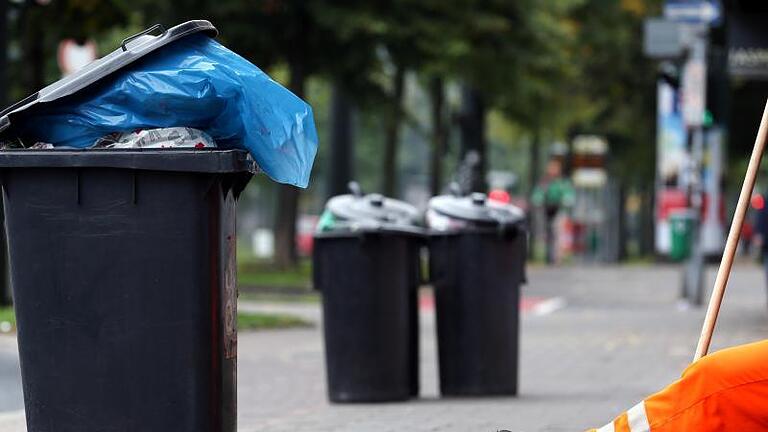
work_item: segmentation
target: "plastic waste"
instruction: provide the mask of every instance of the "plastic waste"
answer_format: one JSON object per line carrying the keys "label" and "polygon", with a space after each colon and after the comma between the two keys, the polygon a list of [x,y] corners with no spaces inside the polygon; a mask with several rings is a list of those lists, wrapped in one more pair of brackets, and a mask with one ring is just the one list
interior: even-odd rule
{"label": "plastic waste", "polygon": [[311,107],[245,59],[203,34],[194,34],[163,47],[81,91],[53,103],[42,104],[27,112],[16,123],[14,132],[25,142],[46,142],[61,146],[84,148],[92,147],[100,137],[117,132],[130,132],[135,130],[184,126],[201,130],[210,135],[220,148],[243,148],[249,151],[266,175],[278,182],[307,187],[318,141]]}
{"label": "plastic waste", "polygon": [[34,150],[43,150],[54,149],[55,147],[54,145],[50,143],[38,142],[33,145],[29,147],[29,149]]}
{"label": "plastic waste", "polygon": [[172,128],[163,128],[143,130],[139,130],[132,132],[110,134],[98,140],[95,147],[100,148],[211,148],[218,147],[213,139],[206,133],[196,129],[183,127],[174,127]]}

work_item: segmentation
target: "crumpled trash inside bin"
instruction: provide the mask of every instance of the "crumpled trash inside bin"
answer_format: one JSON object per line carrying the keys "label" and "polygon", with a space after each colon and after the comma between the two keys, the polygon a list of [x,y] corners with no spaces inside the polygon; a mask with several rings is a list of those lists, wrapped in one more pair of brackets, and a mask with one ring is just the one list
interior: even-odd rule
{"label": "crumpled trash inside bin", "polygon": [[130,132],[135,130],[184,126],[201,130],[210,135],[220,148],[243,148],[249,151],[263,172],[276,181],[306,188],[316,151],[318,139],[311,107],[284,87],[274,81],[257,67],[204,34],[193,34],[162,47],[89,87],[61,100],[40,105],[19,115],[12,126],[13,132],[24,142],[51,142],[57,147],[89,148],[104,135],[116,132]]}
{"label": "crumpled trash inside bin", "polygon": [[142,130],[125,133],[115,133],[107,135],[101,138],[96,142],[95,147],[100,148],[207,148],[213,148],[217,147],[213,139],[206,133],[193,128],[179,127],[173,127],[171,128],[162,128]]}

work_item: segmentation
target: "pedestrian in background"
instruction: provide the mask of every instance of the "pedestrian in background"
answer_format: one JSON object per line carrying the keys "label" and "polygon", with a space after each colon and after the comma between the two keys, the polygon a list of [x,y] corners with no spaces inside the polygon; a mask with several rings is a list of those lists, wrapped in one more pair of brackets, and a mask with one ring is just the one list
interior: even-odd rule
{"label": "pedestrian in background", "polygon": [[743,256],[750,257],[752,253],[752,246],[754,242],[755,233],[753,221],[747,220],[746,219],[742,227],[741,236],[741,253]]}
{"label": "pedestrian in background", "polygon": [[545,228],[546,262],[552,265],[556,260],[556,244],[555,221],[561,209],[572,206],[574,199],[574,192],[572,187],[570,181],[563,176],[562,156],[554,155],[548,160],[545,175],[534,190],[531,199],[534,206],[543,208],[545,219]]}

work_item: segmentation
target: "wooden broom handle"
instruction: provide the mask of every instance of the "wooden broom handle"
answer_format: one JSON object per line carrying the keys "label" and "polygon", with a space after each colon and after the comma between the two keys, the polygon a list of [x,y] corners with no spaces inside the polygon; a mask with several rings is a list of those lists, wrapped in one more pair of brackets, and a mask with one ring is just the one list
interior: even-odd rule
{"label": "wooden broom handle", "polygon": [[739,197],[725,247],[716,278],[694,358],[694,362],[698,360],[707,354],[722,301],[731,270],[745,216],[749,206],[761,159],[764,151],[768,129],[768,102],[767,100],[749,163]]}

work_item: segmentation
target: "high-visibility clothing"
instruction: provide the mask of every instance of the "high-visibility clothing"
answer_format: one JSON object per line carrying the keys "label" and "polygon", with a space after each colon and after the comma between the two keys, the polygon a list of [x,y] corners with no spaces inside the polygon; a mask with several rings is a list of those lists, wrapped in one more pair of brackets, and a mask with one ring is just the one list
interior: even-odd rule
{"label": "high-visibility clothing", "polygon": [[768,431],[768,340],[723,350],[704,357],[687,368],[681,378],[663,390],[647,398],[616,418],[613,422],[592,431],[603,432],[729,432],[747,432]]}

